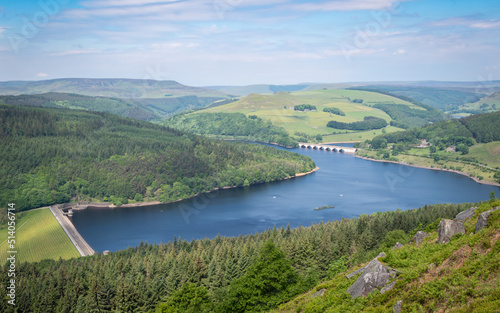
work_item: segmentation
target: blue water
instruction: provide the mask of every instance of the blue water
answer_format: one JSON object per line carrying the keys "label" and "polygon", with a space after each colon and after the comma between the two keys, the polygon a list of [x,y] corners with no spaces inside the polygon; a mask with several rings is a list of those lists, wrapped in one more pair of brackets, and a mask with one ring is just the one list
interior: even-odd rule
{"label": "blue water", "polygon": [[[114,251],[137,245],[142,241],[152,243],[169,242],[175,237],[189,240],[193,239],[212,238],[219,234],[225,236],[235,236],[258,232],[274,226],[280,227],[288,224],[292,227],[305,226],[320,222],[358,216],[364,213],[370,214],[374,212],[400,209],[405,210],[421,207],[426,204],[472,202],[487,200],[492,190],[500,195],[500,188],[477,183],[466,177],[455,173],[409,167],[397,164],[374,162],[356,158],[351,155],[332,152],[297,148],[290,150],[311,157],[320,169],[316,172],[309,175],[279,182],[234,189],[224,190],[171,204],[132,208],[102,209],[90,209],[83,211],[76,211],[73,217],[74,225],[91,246],[98,251],[109,250]],[[316,211],[315,207],[334,204],[335,208]]]}

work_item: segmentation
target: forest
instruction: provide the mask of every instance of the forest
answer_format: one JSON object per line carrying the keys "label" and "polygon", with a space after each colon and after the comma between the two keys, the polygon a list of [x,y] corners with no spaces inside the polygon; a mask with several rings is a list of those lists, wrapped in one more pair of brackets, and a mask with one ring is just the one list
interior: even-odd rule
{"label": "forest", "polygon": [[379,129],[387,126],[388,124],[384,119],[371,116],[366,116],[363,121],[359,121],[350,123],[345,123],[336,121],[332,121],[328,122],[327,127],[339,129],[356,130],[364,130]]}
{"label": "forest", "polygon": [[117,205],[133,201],[157,200],[163,202],[173,201],[227,186],[244,186],[278,180],[311,170],[316,166],[309,157],[265,146],[226,142],[202,137],[147,122],[124,118],[105,113],[62,109],[23,107],[0,105],[0,207],[7,208],[7,203],[15,202],[18,211],[64,202],[87,200],[109,201]]}
{"label": "forest", "polygon": [[316,106],[309,104],[302,104],[298,105],[295,105],[294,108],[295,111],[306,111],[304,110],[315,111],[317,109]]}
{"label": "forest", "polygon": [[[110,97],[92,96],[70,93],[49,92],[40,94],[6,95],[0,95],[0,103],[8,104],[18,106],[32,106],[76,109],[112,113],[120,116],[143,120],[158,120],[162,118],[167,117],[182,111],[204,108],[216,101],[225,98],[217,97],[201,97],[194,95],[188,95],[175,97],[151,98],[124,98]],[[227,102],[234,101],[227,98]]]}
{"label": "forest", "polygon": [[323,110],[323,112],[331,113],[337,115],[341,116],[345,116],[345,113],[341,110],[337,108],[331,107],[332,108],[325,107]]}
{"label": "forest", "polygon": [[255,115],[246,116],[244,113],[197,113],[195,114],[178,114],[166,120],[163,125],[184,131],[202,135],[209,135],[223,138],[240,139],[268,143],[276,143],[282,146],[291,147],[298,147],[297,141],[292,139],[283,128],[275,126],[270,121],[265,121]]}
{"label": "forest", "polygon": [[429,105],[425,104],[403,95],[399,95],[383,90],[366,87],[354,87],[346,89],[353,90],[357,90],[373,92],[391,96],[411,103],[425,110],[411,108],[405,105],[392,103],[378,103],[372,106],[387,113],[392,118],[391,125],[397,127],[405,129],[424,126],[430,122],[438,122],[446,119],[446,115],[440,110]]}
{"label": "forest", "polygon": [[[47,260],[37,263],[24,263],[17,266],[17,312],[245,312],[259,312],[273,308],[308,290],[317,284],[359,263],[372,259],[381,251],[387,251],[398,241],[405,244],[417,230],[435,231],[441,218],[453,218],[457,213],[479,204],[437,204],[406,211],[390,211],[335,221],[296,228],[285,227],[269,229],[260,233],[236,237],[217,237],[210,239],[187,241],[177,238],[172,242],[161,244],[142,243],[138,246],[106,255],[101,254],[67,260]],[[0,288],[5,289],[8,282],[8,266],[0,267]],[[2,300],[0,307],[1,312],[14,312],[12,307]]]}
{"label": "forest", "polygon": [[[424,127],[398,132],[386,134],[375,137],[372,141],[378,142],[382,139],[389,143],[399,143],[414,144],[419,142],[422,138],[442,150],[451,145],[455,145],[464,144],[471,147],[476,142],[486,143],[494,141],[500,141],[500,112],[494,112],[485,114],[475,115],[459,119],[454,119],[447,121],[443,121],[427,125]],[[374,146],[375,149],[384,147]]]}

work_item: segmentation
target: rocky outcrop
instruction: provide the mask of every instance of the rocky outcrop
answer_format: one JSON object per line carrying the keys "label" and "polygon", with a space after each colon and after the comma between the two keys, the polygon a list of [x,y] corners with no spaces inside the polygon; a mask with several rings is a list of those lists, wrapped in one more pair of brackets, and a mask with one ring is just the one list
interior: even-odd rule
{"label": "rocky outcrop", "polygon": [[392,290],[394,287],[396,283],[396,280],[393,280],[392,282],[388,284],[380,290],[380,293],[383,294],[388,291]]}
{"label": "rocky outcrop", "polygon": [[395,250],[393,249],[398,249],[404,247],[404,245],[399,242],[398,241],[392,249]]}
{"label": "rocky outcrop", "polygon": [[393,313],[400,313],[402,308],[402,304],[403,302],[404,301],[401,300],[397,301],[395,305],[393,307]]}
{"label": "rocky outcrop", "polygon": [[418,231],[415,236],[411,239],[410,243],[416,243],[417,245],[421,244],[426,237],[431,236],[427,233],[422,231]]}
{"label": "rocky outcrop", "polygon": [[462,222],[471,218],[474,214],[477,207],[471,207],[470,209],[463,211],[457,214],[456,218],[455,216],[455,221]]}
{"label": "rocky outcrop", "polygon": [[390,281],[392,279],[396,278],[397,274],[397,271],[389,267],[385,266],[377,259],[386,255],[383,252],[371,261],[364,267],[354,272],[347,275],[347,278],[351,278],[357,274],[361,273],[357,280],[351,285],[347,291],[351,295],[352,299],[360,296],[366,296],[372,291],[376,289],[381,287],[385,287]]}
{"label": "rocky outcrop", "polygon": [[456,234],[465,234],[465,227],[463,223],[447,219],[442,219],[439,225],[438,232],[438,243],[448,243],[452,237]]}
{"label": "rocky outcrop", "polygon": [[490,213],[499,209],[500,207],[497,207],[493,209],[482,213],[481,213],[478,218],[475,229],[475,233],[479,232],[482,229],[488,226],[488,220]]}
{"label": "rocky outcrop", "polygon": [[323,295],[326,290],[327,289],[322,289],[316,292],[311,295],[312,298],[320,296],[324,296]]}

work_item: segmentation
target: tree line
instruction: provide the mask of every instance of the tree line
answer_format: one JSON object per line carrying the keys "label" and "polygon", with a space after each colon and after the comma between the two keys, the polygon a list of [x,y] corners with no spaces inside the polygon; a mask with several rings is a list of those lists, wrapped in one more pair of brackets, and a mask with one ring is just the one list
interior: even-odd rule
{"label": "tree line", "polygon": [[339,129],[354,130],[367,130],[385,128],[388,124],[384,119],[371,116],[366,116],[363,121],[359,121],[350,123],[346,123],[337,121],[331,121],[327,123],[327,127]]}
{"label": "tree line", "polygon": [[330,107],[325,107],[323,110],[323,112],[331,113],[337,115],[341,116],[345,116],[345,113],[341,110],[337,108],[333,107],[329,108]]}

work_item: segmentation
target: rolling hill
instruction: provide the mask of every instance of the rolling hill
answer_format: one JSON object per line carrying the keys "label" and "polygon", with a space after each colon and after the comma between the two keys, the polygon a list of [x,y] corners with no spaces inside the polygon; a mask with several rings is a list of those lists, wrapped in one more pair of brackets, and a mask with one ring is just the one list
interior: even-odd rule
{"label": "rolling hill", "polygon": [[53,92],[68,93],[72,93],[91,96],[113,97],[122,98],[159,98],[183,96],[213,97],[226,98],[227,94],[217,91],[196,87],[186,86],[174,81],[165,81],[134,79],[103,79],[81,78],[65,78],[61,79],[34,81],[14,81],[0,82],[0,94],[7,95],[34,94]]}
{"label": "rolling hill", "polygon": [[[272,122],[274,126],[283,128],[289,135],[300,141],[321,141],[325,142],[346,141],[358,141],[374,137],[379,134],[401,130],[401,127],[410,127],[414,125],[422,125],[430,121],[438,120],[443,118],[438,111],[393,96],[369,91],[336,89],[338,90],[320,90],[289,92],[278,92],[274,94],[251,94],[237,101],[224,105],[198,111],[190,115],[194,118],[197,114],[210,113],[242,113],[248,116],[257,116],[263,120]],[[388,124],[395,125],[400,127],[389,126],[385,128],[366,131],[353,131],[342,129],[333,129],[327,126],[328,122],[333,121],[348,123],[362,121],[367,117],[383,118]],[[316,110],[296,111],[294,106],[305,104],[316,106]],[[346,114],[342,116],[323,111],[334,108],[338,109]]]}
{"label": "rolling hill", "polygon": [[[96,96],[88,96],[77,94],[49,92],[40,94],[6,95],[0,95],[0,103],[21,106],[35,106],[46,107],[65,108],[112,113],[120,116],[143,120],[159,120],[177,113],[189,110],[194,110],[206,107],[213,103],[219,103],[221,98],[215,97],[181,96],[177,97],[157,98],[115,98]],[[221,100],[224,101],[231,102],[231,99]]]}

